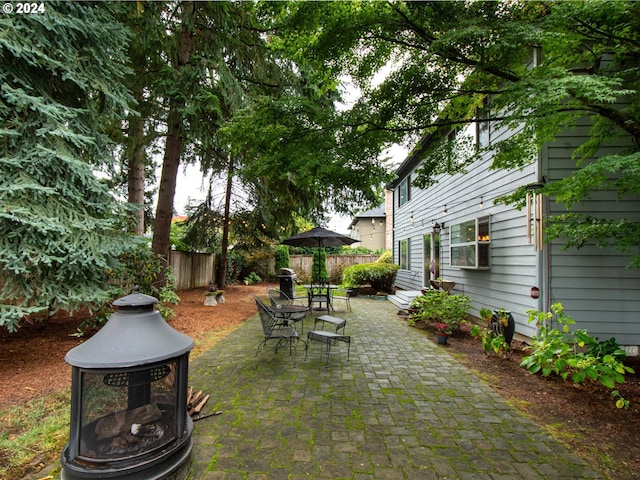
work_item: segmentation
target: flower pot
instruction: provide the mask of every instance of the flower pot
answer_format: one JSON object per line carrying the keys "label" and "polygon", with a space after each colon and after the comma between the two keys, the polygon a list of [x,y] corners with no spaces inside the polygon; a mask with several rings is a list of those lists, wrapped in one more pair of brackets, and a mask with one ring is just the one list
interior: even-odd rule
{"label": "flower pot", "polygon": [[437,338],[437,343],[443,345],[447,344],[448,339],[449,335],[441,333],[438,333],[436,334]]}

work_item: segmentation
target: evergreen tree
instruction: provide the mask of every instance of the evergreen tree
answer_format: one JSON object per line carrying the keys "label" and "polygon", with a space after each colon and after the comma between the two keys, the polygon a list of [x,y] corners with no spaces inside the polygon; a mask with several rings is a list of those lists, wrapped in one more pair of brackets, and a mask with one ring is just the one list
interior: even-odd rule
{"label": "evergreen tree", "polygon": [[59,307],[71,310],[88,303],[105,301],[109,296],[108,279],[119,266],[118,257],[133,244],[118,219],[122,209],[93,172],[110,160],[107,138],[100,126],[105,119],[121,113],[128,100],[128,95],[121,83],[124,68],[123,49],[127,40],[127,31],[114,21],[109,5],[75,2],[45,2],[45,13],[26,15],[8,14],[0,17],[0,134],[0,302],[0,325],[15,331],[23,315],[55,312]]}

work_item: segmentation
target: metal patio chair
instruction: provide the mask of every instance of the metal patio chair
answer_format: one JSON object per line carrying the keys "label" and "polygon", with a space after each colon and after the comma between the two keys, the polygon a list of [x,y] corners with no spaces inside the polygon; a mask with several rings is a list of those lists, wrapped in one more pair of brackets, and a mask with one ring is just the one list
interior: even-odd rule
{"label": "metal patio chair", "polygon": [[336,295],[334,289],[330,289],[330,303],[331,307],[335,312],[335,301],[337,300],[345,302],[346,307],[347,311],[351,312],[351,307],[350,300],[349,296]]}
{"label": "metal patio chair", "polygon": [[[269,288],[267,292],[272,306],[276,307],[278,305],[288,305],[286,306],[294,305],[294,301],[292,299],[279,289],[275,288]],[[306,312],[284,314],[280,314],[277,312],[273,312],[277,317],[295,324],[301,321],[301,333],[304,333],[304,323],[302,322],[306,317]]]}
{"label": "metal patio chair", "polygon": [[294,347],[293,343],[299,341],[299,336],[295,328],[289,325],[288,322],[283,322],[283,319],[279,318],[256,296],[254,296],[258,310],[263,330],[264,337],[262,341],[257,347],[256,356],[261,349],[265,347],[270,340],[276,341],[275,352],[277,353],[278,349],[284,346],[288,347],[291,356]]}
{"label": "metal patio chair", "polygon": [[317,310],[327,310],[327,313],[329,313],[331,306],[330,289],[328,283],[319,282],[317,283],[312,283],[308,288],[308,301],[309,309],[312,310],[314,309],[314,305],[318,305]]}

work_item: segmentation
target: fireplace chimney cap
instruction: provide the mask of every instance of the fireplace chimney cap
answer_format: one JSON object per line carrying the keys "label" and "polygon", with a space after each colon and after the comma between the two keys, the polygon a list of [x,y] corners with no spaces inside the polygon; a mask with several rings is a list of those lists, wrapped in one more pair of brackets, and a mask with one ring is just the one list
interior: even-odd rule
{"label": "fireplace chimney cap", "polygon": [[194,346],[194,340],[171,327],[153,307],[159,301],[151,296],[135,293],[114,301],[113,305],[118,306],[118,311],[112,314],[104,326],[91,338],[70,350],[65,357],[65,361],[73,366],[83,368],[121,368],[138,366],[163,361],[180,356],[190,351]]}
{"label": "fireplace chimney cap", "polygon": [[137,293],[138,292],[122,297],[114,301],[112,305],[116,306],[120,310],[152,310],[154,305],[160,301],[156,298],[145,294]]}

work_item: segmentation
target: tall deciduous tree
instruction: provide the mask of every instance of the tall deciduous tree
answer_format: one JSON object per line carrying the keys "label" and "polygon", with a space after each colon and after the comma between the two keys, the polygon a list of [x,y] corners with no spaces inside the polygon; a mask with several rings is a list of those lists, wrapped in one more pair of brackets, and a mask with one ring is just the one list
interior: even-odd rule
{"label": "tall deciduous tree", "polygon": [[[293,4],[269,4],[281,23],[280,45],[303,58],[315,58],[325,62],[328,76],[350,75],[363,92],[358,102],[344,113],[341,147],[366,160],[391,143],[404,140],[415,144],[420,137],[439,128],[449,129],[475,121],[477,110],[489,101],[490,111],[486,118],[520,133],[507,140],[492,145],[496,168],[519,168],[531,162],[538,149],[562,131],[588,118],[592,124],[590,138],[575,150],[577,172],[543,191],[570,207],[595,191],[613,189],[626,198],[635,198],[640,192],[640,94],[640,3],[627,1],[473,2],[397,2],[301,2]],[[579,246],[591,241],[604,245],[609,244],[632,255],[631,265],[640,267],[640,225],[628,221],[575,213],[566,216],[548,233],[566,238],[569,244]],[[434,155],[416,180],[418,185],[427,186],[438,174],[462,171],[474,157],[469,156],[452,163],[448,155]],[[621,154],[605,156],[592,163],[593,154],[614,137],[630,138],[630,147]],[[380,83],[377,74],[386,68],[389,72]]]}
{"label": "tall deciduous tree", "polygon": [[105,301],[109,296],[108,279],[111,270],[119,267],[118,257],[133,244],[118,218],[119,205],[93,172],[101,163],[110,161],[107,138],[100,126],[102,121],[123,111],[129,97],[121,82],[125,70],[123,54],[128,34],[114,19],[107,4],[99,6],[77,2],[45,2],[43,13],[27,15],[2,15],[0,22],[0,137],[0,324],[11,330],[16,329],[23,315],[50,312],[63,307],[71,311],[84,303]]}

